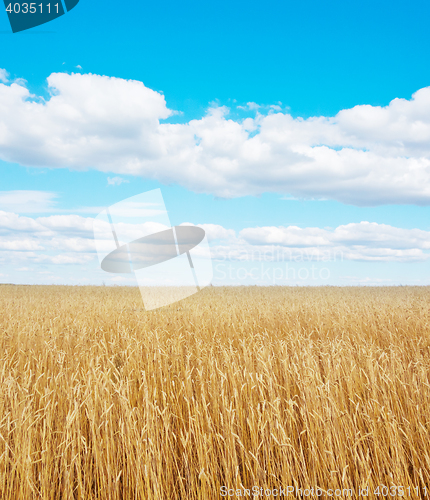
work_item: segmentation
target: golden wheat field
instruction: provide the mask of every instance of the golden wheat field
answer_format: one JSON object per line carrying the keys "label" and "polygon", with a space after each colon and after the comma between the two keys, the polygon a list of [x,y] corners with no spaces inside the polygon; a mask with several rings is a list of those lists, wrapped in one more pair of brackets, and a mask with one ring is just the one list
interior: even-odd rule
{"label": "golden wheat field", "polygon": [[0,496],[1,500],[62,499],[196,499],[237,498],[255,487],[279,493],[278,488],[321,488],[323,498],[340,489],[344,499],[350,489],[356,499],[360,488],[369,487],[369,498],[381,498],[373,493],[379,485],[403,487],[404,497],[423,497],[430,484],[430,287],[363,288],[239,287],[210,287],[183,301],[155,311],[144,311],[138,288],[119,287],[11,286],[0,286],[1,377],[0,392]]}

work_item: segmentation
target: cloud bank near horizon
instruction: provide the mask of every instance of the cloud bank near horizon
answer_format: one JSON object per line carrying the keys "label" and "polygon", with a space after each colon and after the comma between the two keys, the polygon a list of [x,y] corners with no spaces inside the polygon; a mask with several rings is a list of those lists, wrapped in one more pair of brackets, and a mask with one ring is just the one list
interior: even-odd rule
{"label": "cloud bank near horizon", "polygon": [[[238,232],[219,225],[209,224],[198,225],[206,231],[211,247],[211,255],[215,261],[254,261],[269,262],[286,261],[299,262],[305,260],[320,261],[329,260],[379,262],[427,262],[430,258],[430,231],[399,228],[388,225],[364,221],[339,226],[332,229],[313,227],[302,228],[295,226],[281,227],[270,226],[245,228]],[[40,217],[28,217],[9,212],[0,211],[0,263],[8,263],[9,267],[38,264],[85,264],[97,258],[93,237],[93,218],[75,214]],[[121,231],[131,241],[141,236],[144,225],[123,224]],[[157,226],[151,227],[151,232],[162,229]]]}
{"label": "cloud bank near horizon", "polygon": [[342,110],[333,117],[294,118],[274,105],[267,114],[261,114],[258,107],[253,106],[254,118],[230,119],[227,107],[209,108],[205,117],[180,124],[164,123],[176,113],[167,107],[165,96],[148,88],[141,82],[91,74],[52,73],[47,79],[50,95],[48,100],[31,94],[22,80],[8,82],[6,70],[1,70],[0,75],[0,118],[0,159],[26,166],[79,169],[96,169],[110,174],[140,176],[167,184],[175,183],[195,192],[212,194],[221,197],[235,197],[273,192],[304,199],[329,199],[360,206],[387,204],[405,204],[430,205],[430,87],[417,90],[410,99],[394,99],[385,107],[364,105]]}

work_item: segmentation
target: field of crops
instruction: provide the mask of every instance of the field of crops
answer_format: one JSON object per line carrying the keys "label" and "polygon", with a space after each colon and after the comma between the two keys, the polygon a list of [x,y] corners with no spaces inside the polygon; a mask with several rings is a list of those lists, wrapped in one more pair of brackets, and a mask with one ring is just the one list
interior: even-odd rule
{"label": "field of crops", "polygon": [[0,496],[1,500],[66,499],[216,499],[228,494],[226,488],[244,494],[253,487],[273,490],[285,487],[333,489],[358,489],[368,486],[370,492],[380,485],[402,487],[417,499],[430,484],[430,288],[420,287],[364,288],[210,287],[183,301],[155,311],[144,311],[138,288],[112,287],[4,286],[0,286]]}

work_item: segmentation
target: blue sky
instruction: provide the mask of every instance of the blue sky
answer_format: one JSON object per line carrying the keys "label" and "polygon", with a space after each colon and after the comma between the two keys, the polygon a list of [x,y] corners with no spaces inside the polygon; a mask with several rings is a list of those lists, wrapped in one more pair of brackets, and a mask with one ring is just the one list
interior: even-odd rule
{"label": "blue sky", "polygon": [[[187,222],[204,226],[214,251],[214,284],[383,284],[428,284],[428,251],[430,247],[430,90],[428,2],[307,1],[301,2],[128,2],[126,7],[109,2],[82,0],[71,12],[46,25],[12,35],[5,10],[0,13],[0,156],[0,282],[25,283],[132,283],[126,277],[109,275],[100,271],[88,222],[104,207],[151,189],[161,187],[172,225]],[[279,248],[292,250],[288,262],[269,261],[270,273],[248,256],[263,248],[274,255]],[[228,263],[221,257],[225,248],[231,249]],[[312,278],[311,265],[318,267],[318,277]]]}

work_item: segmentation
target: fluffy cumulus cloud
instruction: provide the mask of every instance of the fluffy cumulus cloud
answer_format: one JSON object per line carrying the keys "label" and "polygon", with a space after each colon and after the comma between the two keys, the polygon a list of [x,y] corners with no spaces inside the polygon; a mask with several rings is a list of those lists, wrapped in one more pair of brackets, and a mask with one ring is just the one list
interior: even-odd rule
{"label": "fluffy cumulus cloud", "polygon": [[181,124],[173,124],[162,121],[174,114],[167,106],[163,95],[146,87],[140,82],[90,74],[53,74],[47,79],[51,95],[48,100],[32,95],[22,82],[7,83],[7,72],[2,70],[0,88],[0,159],[29,166],[60,167],[79,169],[92,168],[119,175],[107,181],[112,184],[119,184],[120,175],[133,175],[156,179],[163,183],[177,183],[191,190],[228,197],[276,192],[302,198],[333,199],[349,204],[370,205],[393,203],[430,205],[430,87],[418,90],[410,99],[395,99],[384,107],[362,105],[343,110],[333,117],[294,118],[274,105],[265,114],[252,102],[246,106],[256,114],[253,118],[231,119],[227,107],[211,108],[204,117]]}
{"label": "fluffy cumulus cloud", "polygon": [[124,169],[134,173],[133,165],[159,154],[159,120],[170,116],[172,112],[168,110],[162,95],[145,87],[141,82],[124,80],[93,75],[70,75],[57,73],[47,78],[52,97],[48,101],[32,96],[26,87],[16,83],[0,85],[0,144],[1,158],[8,161],[16,161],[25,165],[84,168],[93,167],[108,171],[115,171],[114,165],[121,160],[125,161]]}

